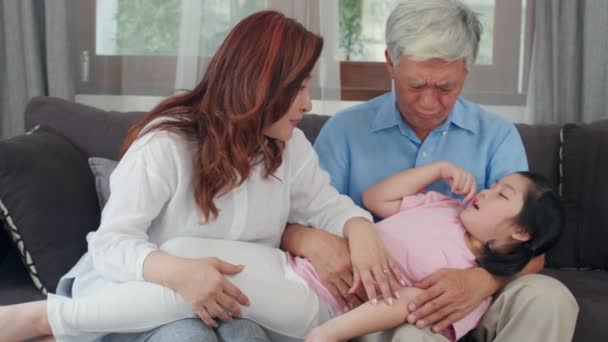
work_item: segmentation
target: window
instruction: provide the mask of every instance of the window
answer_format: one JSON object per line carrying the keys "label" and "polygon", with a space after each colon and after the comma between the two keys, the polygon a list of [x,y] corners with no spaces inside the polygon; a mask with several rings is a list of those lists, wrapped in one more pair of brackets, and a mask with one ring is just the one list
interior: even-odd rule
{"label": "window", "polygon": [[[267,0],[208,0],[204,1],[192,0],[147,0],[143,1],[121,0],[80,0],[72,3],[69,21],[73,28],[72,32],[76,41],[73,58],[78,64],[76,85],[78,93],[116,95],[120,94],[165,96],[172,93],[176,82],[176,65],[181,62],[178,56],[183,56],[196,64],[205,65],[213,54],[228,32],[239,20],[253,12],[266,8]],[[180,36],[180,25],[188,25],[185,31],[187,36]],[[190,75],[198,79],[201,75]]]}
{"label": "window", "polygon": [[[71,57],[74,62],[77,94],[138,95],[166,96],[172,93],[180,76],[200,79],[200,72],[191,72],[187,75],[176,75],[178,63],[190,63],[195,66],[190,70],[202,70],[231,27],[247,14],[266,8],[281,8],[287,5],[281,0],[148,0],[139,1],[124,0],[78,0],[70,3],[69,23],[75,44]],[[484,28],[478,61],[469,75],[463,94],[475,101],[488,104],[524,104],[523,74],[521,61],[522,41],[530,34],[521,34],[525,0],[463,0],[480,13]],[[333,0],[338,2],[339,27],[336,40],[340,70],[341,100],[366,100],[390,90],[391,84],[384,65],[384,24],[389,12],[398,0]],[[326,38],[326,50],[330,43]]]}
{"label": "window", "polygon": [[[479,14],[484,30],[481,40],[479,54],[476,65],[472,68],[463,91],[464,95],[478,102],[489,104],[523,104],[525,99],[520,85],[522,76],[520,60],[528,60],[520,57],[524,40],[522,36],[522,18],[525,11],[521,0],[463,0]],[[391,9],[397,4],[399,0],[339,0],[339,16],[340,24],[339,57],[342,61],[340,71],[342,89],[342,100],[365,100],[390,90],[391,84],[384,65],[384,56],[385,44],[384,40],[385,22]]]}

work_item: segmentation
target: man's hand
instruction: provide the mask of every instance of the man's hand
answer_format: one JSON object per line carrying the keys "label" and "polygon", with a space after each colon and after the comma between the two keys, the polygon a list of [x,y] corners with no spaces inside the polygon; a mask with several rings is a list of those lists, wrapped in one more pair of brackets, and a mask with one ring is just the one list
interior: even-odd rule
{"label": "man's hand", "polygon": [[429,325],[433,325],[433,331],[438,332],[442,331],[471,312],[486,298],[497,292],[501,287],[501,283],[482,268],[464,269],[442,269],[428,276],[413,286],[426,290],[407,305],[410,312],[407,318],[409,323],[415,324],[419,329]]}
{"label": "man's hand", "polygon": [[359,296],[356,294],[349,294],[349,290],[353,285],[353,271],[348,243],[344,238],[319,230],[317,231],[324,236],[319,236],[318,240],[316,243],[318,247],[316,253],[311,254],[308,258],[311,262],[319,275],[321,282],[325,285],[341,307],[347,311],[362,304],[365,301],[364,296]]}
{"label": "man's hand", "polygon": [[320,279],[337,301],[340,306],[346,311],[359,305],[366,300],[363,290],[353,294],[349,294],[349,290],[353,284],[353,269],[351,263],[351,258],[347,241],[340,237],[322,230],[304,226],[297,224],[289,224],[284,232],[282,242],[282,247],[293,255],[306,257],[313,265],[319,275]]}

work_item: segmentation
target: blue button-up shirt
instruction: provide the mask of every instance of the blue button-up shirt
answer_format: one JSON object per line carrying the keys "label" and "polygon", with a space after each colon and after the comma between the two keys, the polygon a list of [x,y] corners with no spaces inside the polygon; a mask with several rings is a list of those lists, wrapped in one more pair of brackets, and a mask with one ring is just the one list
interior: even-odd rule
{"label": "blue button-up shirt", "polygon": [[[526,155],[520,135],[513,124],[498,116],[463,98],[459,98],[443,124],[431,131],[424,141],[420,140],[409,125],[403,120],[396,106],[395,94],[391,92],[338,113],[327,121],[323,127],[314,145],[319,157],[321,167],[330,173],[332,184],[338,191],[351,197],[358,205],[362,206],[361,195],[364,190],[388,176],[403,170],[443,160],[448,161],[470,172],[475,176],[478,191],[488,187],[505,175],[518,171],[528,170]],[[438,181],[427,188],[455,198],[461,198],[451,192],[448,184],[444,181]]]}

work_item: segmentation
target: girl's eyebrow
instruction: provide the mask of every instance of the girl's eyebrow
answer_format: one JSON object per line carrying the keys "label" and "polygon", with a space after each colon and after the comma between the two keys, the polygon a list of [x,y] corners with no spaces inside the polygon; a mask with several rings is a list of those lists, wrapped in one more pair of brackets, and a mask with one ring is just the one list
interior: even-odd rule
{"label": "girl's eyebrow", "polygon": [[508,189],[514,193],[517,193],[517,191],[514,187],[509,184],[505,183],[502,183],[503,186]]}

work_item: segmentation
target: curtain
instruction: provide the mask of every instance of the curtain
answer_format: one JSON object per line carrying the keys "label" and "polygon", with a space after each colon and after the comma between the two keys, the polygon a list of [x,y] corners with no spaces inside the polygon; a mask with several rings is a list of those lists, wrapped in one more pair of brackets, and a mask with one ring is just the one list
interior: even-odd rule
{"label": "curtain", "polygon": [[[203,45],[207,43],[198,33],[217,24],[212,19],[208,21],[200,20],[200,13],[206,10],[217,11],[221,7],[229,17],[236,18],[244,17],[252,11],[266,8],[278,10],[287,16],[297,20],[310,30],[324,37],[325,42],[323,51],[313,76],[313,97],[317,99],[330,100],[340,100],[339,62],[335,57],[337,53],[337,1],[315,1],[288,0],[268,1],[249,8],[245,6],[240,6],[238,1],[230,6],[226,6],[226,0],[219,1],[181,0],[179,39],[175,86],[175,89],[191,89],[197,84],[207,65],[208,59],[202,59],[198,57],[198,51],[205,51]],[[237,22],[234,18],[231,22]]]}
{"label": "curtain", "polygon": [[608,0],[537,0],[533,2],[534,8],[534,28],[533,45],[526,112],[526,121],[536,123],[589,122],[608,117],[608,38]]}
{"label": "curtain", "polygon": [[129,110],[148,110],[165,97],[178,91],[192,89],[200,80],[212,55],[229,30],[242,18],[254,12],[265,9],[276,9],[297,20],[312,31],[323,36],[325,40],[323,54],[313,73],[312,94],[317,103],[315,111],[324,112],[320,103],[340,99],[339,63],[337,59],[338,0],[120,0],[1,0],[0,5],[0,74],[2,81],[0,96],[0,137],[4,138],[23,133],[23,113],[28,100],[34,96],[47,95],[83,102],[106,109]]}
{"label": "curtain", "polygon": [[73,90],[69,67],[69,60],[66,56],[68,42],[65,16],[66,0],[53,1],[53,6],[45,6],[45,2],[40,0],[3,0],[0,4],[0,76],[1,80],[0,95],[0,138],[6,138],[23,133],[24,127],[23,113],[28,100],[32,97],[42,95],[51,95],[69,99],[73,99]]}
{"label": "curtain", "polygon": [[[323,53],[313,73],[312,95],[314,100],[340,100],[339,62],[336,58],[338,26],[338,0],[148,0],[135,2],[130,0],[78,0],[94,2],[96,23],[94,29],[96,41],[79,49],[89,62],[83,69],[90,69],[90,78],[80,76],[78,82],[85,91],[78,94],[112,95],[112,103],[119,97],[141,102],[143,97],[148,98],[144,105],[152,104],[177,91],[193,89],[200,80],[213,54],[230,29],[241,19],[254,12],[266,9],[275,9],[298,21],[310,30],[323,36],[325,41]],[[87,97],[85,102],[109,109],[126,109],[122,102],[114,108],[96,102],[100,96]],[[73,27],[83,27],[91,22],[80,17],[73,20]],[[319,101],[315,110],[324,111]],[[75,30],[82,33],[87,29]]]}
{"label": "curtain", "polygon": [[0,16],[1,20],[0,27],[0,74],[2,85],[0,89],[0,119],[1,137],[6,138],[22,133],[24,125],[23,116],[23,110],[28,99],[33,96],[44,94],[43,69],[43,63],[41,63],[40,34],[40,24],[37,20],[36,10],[40,10],[33,1],[5,0],[0,5]]}

